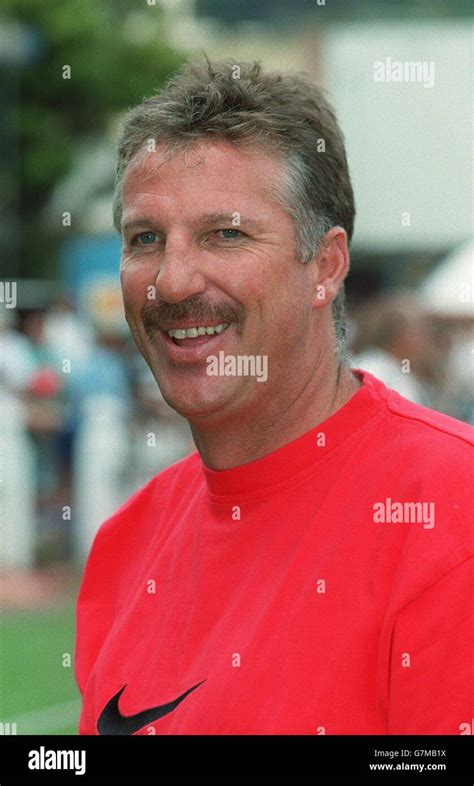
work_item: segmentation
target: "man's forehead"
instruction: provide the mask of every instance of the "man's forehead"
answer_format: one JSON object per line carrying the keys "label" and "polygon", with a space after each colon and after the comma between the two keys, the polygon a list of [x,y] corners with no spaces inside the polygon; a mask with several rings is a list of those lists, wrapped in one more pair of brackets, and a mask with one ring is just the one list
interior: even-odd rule
{"label": "man's forehead", "polygon": [[165,148],[148,153],[142,153],[133,160],[125,174],[123,188],[123,226],[150,213],[151,208],[157,207],[157,202],[166,208],[178,199],[182,215],[191,214],[197,219],[192,223],[211,224],[221,220],[235,220],[235,213],[239,211],[247,216],[249,226],[253,217],[261,220],[268,211],[278,207],[273,188],[276,176],[280,173],[281,162],[259,150],[240,149],[228,143],[203,143],[171,154]]}
{"label": "man's forehead", "polygon": [[226,141],[206,141],[202,140],[180,149],[171,149],[163,145],[150,151],[145,144],[132,159],[125,171],[124,180],[124,187],[136,187],[138,184],[153,180],[159,181],[174,181],[190,178],[207,176],[217,180],[222,179],[225,183],[231,178],[241,181],[260,181],[261,175],[265,171],[266,179],[273,177],[281,168],[283,163],[269,153],[257,147],[238,147]]}

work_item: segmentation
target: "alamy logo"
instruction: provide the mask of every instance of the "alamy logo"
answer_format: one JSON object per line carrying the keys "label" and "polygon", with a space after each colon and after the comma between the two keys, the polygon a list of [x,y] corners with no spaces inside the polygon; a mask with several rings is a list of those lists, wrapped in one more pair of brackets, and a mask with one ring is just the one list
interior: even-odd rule
{"label": "alamy logo", "polygon": [[435,81],[435,66],[434,61],[404,61],[394,60],[390,57],[386,57],[384,61],[376,61],[373,65],[373,79],[377,82],[392,82],[415,83],[422,83],[424,88],[433,88]]}
{"label": "alamy logo", "polygon": [[208,366],[206,370],[209,376],[253,376],[257,378],[257,382],[265,382],[268,378],[268,356],[264,355],[227,355],[221,350],[218,356],[214,355],[210,355],[206,359]]}
{"label": "alamy logo", "polygon": [[430,529],[434,527],[435,521],[435,502],[394,502],[391,498],[387,498],[383,501],[374,503],[373,508],[373,521],[376,523],[400,523],[402,524],[409,523],[423,524],[424,529]]}
{"label": "alamy logo", "polygon": [[28,768],[31,770],[74,770],[76,775],[81,775],[85,774],[86,768],[86,750],[51,750],[42,746],[38,749],[30,750],[29,755]]}

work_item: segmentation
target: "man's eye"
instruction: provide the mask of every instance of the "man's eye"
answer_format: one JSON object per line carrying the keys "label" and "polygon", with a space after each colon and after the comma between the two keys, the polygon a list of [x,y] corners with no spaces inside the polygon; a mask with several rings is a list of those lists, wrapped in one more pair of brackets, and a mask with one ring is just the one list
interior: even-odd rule
{"label": "man's eye", "polygon": [[222,233],[221,238],[225,240],[232,240],[239,239],[243,233],[236,229],[230,228],[226,229],[217,230],[217,234]]}
{"label": "man's eye", "polygon": [[138,234],[133,238],[132,244],[144,245],[153,244],[156,240],[157,236],[155,232],[150,231],[146,231]]}

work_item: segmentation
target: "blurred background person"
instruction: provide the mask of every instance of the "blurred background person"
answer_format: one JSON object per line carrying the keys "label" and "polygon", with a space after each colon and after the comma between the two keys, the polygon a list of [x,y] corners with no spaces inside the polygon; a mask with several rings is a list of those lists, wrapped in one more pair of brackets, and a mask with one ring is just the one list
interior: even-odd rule
{"label": "blurred background person", "polygon": [[123,317],[114,310],[110,310],[100,297],[95,297],[92,307],[91,319],[94,325],[93,341],[72,383],[74,407],[73,413],[75,438],[74,455],[73,507],[75,511],[73,529],[74,552],[79,559],[84,560],[100,523],[124,500],[124,488],[127,468],[131,460],[129,424],[133,411],[132,404],[132,386],[125,352],[127,339]]}
{"label": "blurred background person", "polygon": [[419,295],[427,313],[430,317],[437,357],[437,384],[435,390],[434,408],[474,425],[474,241],[470,239],[453,249],[420,284]]}
{"label": "blurred background person", "polygon": [[12,310],[0,309],[0,403],[1,407],[0,430],[1,485],[0,489],[0,567],[18,570],[32,568],[35,560],[35,501],[37,492],[35,471],[34,446],[28,430],[28,412],[26,404],[26,393],[35,368],[32,350],[27,339],[13,328],[16,316]]}
{"label": "blurred background person", "polygon": [[435,358],[432,333],[429,320],[416,297],[408,291],[382,293],[368,300],[355,316],[356,323],[351,356],[351,366],[367,371],[380,379],[403,396],[424,406],[431,406],[434,398],[433,385],[435,378]]}

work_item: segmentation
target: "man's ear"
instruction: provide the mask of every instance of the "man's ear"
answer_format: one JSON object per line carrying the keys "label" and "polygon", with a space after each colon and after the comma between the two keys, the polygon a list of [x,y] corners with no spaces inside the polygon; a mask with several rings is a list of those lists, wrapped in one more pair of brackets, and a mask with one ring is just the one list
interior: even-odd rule
{"label": "man's ear", "polygon": [[327,232],[314,259],[314,274],[313,285],[314,291],[313,306],[318,308],[324,306],[333,301],[340,289],[349,271],[350,262],[346,230],[339,226],[334,226]]}

